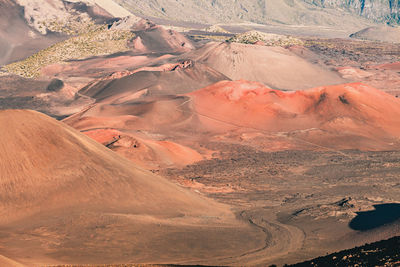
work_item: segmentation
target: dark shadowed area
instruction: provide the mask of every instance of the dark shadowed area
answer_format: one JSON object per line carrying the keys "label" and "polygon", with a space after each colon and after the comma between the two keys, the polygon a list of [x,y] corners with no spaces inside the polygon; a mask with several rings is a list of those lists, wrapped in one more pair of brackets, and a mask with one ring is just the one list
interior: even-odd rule
{"label": "dark shadowed area", "polygon": [[384,225],[392,223],[400,219],[400,204],[394,203],[384,204],[374,205],[374,210],[369,211],[357,212],[357,216],[348,224],[352,229],[360,231],[366,231],[374,229]]}

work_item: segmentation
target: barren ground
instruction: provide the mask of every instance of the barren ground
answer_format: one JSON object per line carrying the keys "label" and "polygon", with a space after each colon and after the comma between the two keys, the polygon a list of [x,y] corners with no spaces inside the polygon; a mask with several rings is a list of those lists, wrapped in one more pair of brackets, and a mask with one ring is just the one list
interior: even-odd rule
{"label": "barren ground", "polygon": [[[373,205],[400,202],[400,183],[398,179],[400,152],[362,152],[358,151],[326,152],[298,151],[264,152],[240,145],[230,145],[222,143],[203,144],[209,149],[222,151],[221,158],[203,161],[180,169],[169,169],[160,171],[170,179],[186,185],[196,185],[193,190],[204,191],[207,196],[234,206],[238,216],[248,221],[255,227],[262,229],[267,235],[265,247],[259,251],[236,258],[232,263],[253,264],[282,264],[293,263],[371,242],[395,236],[399,229],[399,221],[391,221],[385,226],[379,223],[370,229],[359,231],[349,228],[349,223],[357,217],[357,212],[364,210],[374,210]],[[382,215],[378,213],[367,219],[371,220]]]}
{"label": "barren ground", "polygon": [[[9,199],[19,199],[26,209],[6,206],[13,215],[17,209],[22,214],[18,221],[0,225],[0,249],[0,263],[51,264],[96,264],[117,262],[231,265],[247,265],[292,264],[329,253],[396,236],[399,232],[400,170],[398,99],[392,96],[400,96],[400,51],[398,45],[345,39],[327,39],[322,37],[347,36],[345,31],[329,33],[329,28],[320,29],[267,26],[259,30],[302,35],[304,46],[278,47],[220,43],[197,49],[210,40],[229,38],[230,34],[208,35],[199,31],[190,33],[194,42],[181,34],[163,29],[146,20],[136,25],[136,38],[129,43],[131,51],[104,56],[56,63],[40,68],[41,79],[29,79],[3,74],[0,78],[0,109],[24,108],[38,110],[59,119],[72,115],[62,121],[76,129],[43,117],[30,117],[29,113],[6,111],[0,132],[3,140],[3,161],[13,163],[0,165],[7,184],[2,189],[9,194],[12,187],[15,192]],[[248,81],[214,83],[237,79],[254,80],[280,89],[295,90],[319,86],[328,90],[328,95],[317,89],[297,93],[272,91],[262,85],[253,87]],[[297,95],[305,95],[324,109],[299,109],[306,101]],[[65,83],[59,91],[49,91],[49,85],[56,77]],[[40,197],[36,213],[26,207],[35,202],[21,193]],[[46,206],[53,197],[64,203],[52,211]],[[232,25],[229,30],[240,32],[256,25]],[[77,204],[67,209],[63,204],[69,204],[68,191]],[[21,168],[21,152],[34,145],[23,158],[26,166]],[[138,199],[148,197],[140,211],[136,206]],[[20,171],[21,182],[14,183],[16,168]],[[310,32],[321,32],[320,37],[303,37]],[[97,183],[103,190],[94,201]],[[30,163],[42,156],[41,166]],[[86,172],[74,179],[77,168]],[[89,198],[89,204],[81,205],[80,198]],[[359,82],[375,87],[390,94],[384,94]],[[140,182],[152,184],[143,188],[135,186]],[[100,143],[94,142],[76,131],[80,131]],[[126,184],[116,183],[121,179],[126,176]],[[327,88],[326,84],[344,84]],[[95,147],[93,151],[84,148],[88,145]],[[315,110],[318,117],[308,117]],[[14,185],[27,187],[18,191]],[[59,194],[50,194],[59,187]],[[361,150],[341,150],[348,147]],[[182,201],[174,204],[179,195]],[[206,25],[195,25],[197,30]],[[9,220],[4,214],[0,219]]]}

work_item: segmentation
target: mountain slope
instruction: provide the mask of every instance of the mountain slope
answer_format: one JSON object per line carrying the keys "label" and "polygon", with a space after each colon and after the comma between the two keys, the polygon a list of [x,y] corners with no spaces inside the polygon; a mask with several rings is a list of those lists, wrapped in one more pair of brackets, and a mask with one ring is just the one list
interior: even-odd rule
{"label": "mountain slope", "polygon": [[8,246],[0,248],[0,255],[30,266],[69,264],[106,264],[120,262],[146,262],[161,263],[194,261],[215,264],[217,257],[235,255],[262,246],[263,240],[259,232],[238,221],[228,207],[185,190],[162,178],[140,168],[91,139],[62,123],[36,112],[19,110],[0,111],[0,148],[2,152],[0,156],[0,223],[1,231],[0,242]]}
{"label": "mountain slope", "polygon": [[24,18],[24,13],[22,8],[10,0],[0,0],[0,66],[9,62],[21,59],[42,49],[58,41],[63,40],[63,37],[58,35],[53,34],[46,36],[41,36],[37,31],[30,27],[29,27]]}
{"label": "mountain slope", "polygon": [[234,43],[216,43],[212,42],[197,50],[188,53],[183,56],[191,58],[196,62],[200,62],[227,76],[230,80],[239,80],[241,79],[260,82],[272,88],[286,90],[290,90],[305,89],[318,86],[343,83],[343,80],[334,72],[322,65],[313,64],[302,58],[296,55],[289,50],[281,47],[272,47]]}
{"label": "mountain slope", "polygon": [[312,2],[325,8],[338,8],[346,10],[356,15],[359,15],[368,19],[375,22],[393,23],[398,24],[400,21],[400,2],[395,0],[352,0],[348,1],[340,0],[342,1],[332,0],[317,0]]}
{"label": "mountain slope", "polygon": [[62,123],[34,111],[6,110],[0,112],[0,124],[8,127],[2,127],[1,134],[2,141],[0,145],[2,152],[0,156],[1,198],[1,222],[13,220],[50,207],[54,208],[101,201],[104,207],[116,201],[120,208],[129,206],[137,212],[143,212],[151,214],[168,214],[170,209],[175,209],[171,214],[179,211],[179,206],[183,205],[181,212],[192,213],[190,205],[183,208],[193,200],[192,204],[199,205],[192,211],[199,211],[205,208],[202,200],[183,191],[161,178],[141,170],[97,143]]}
{"label": "mountain slope", "polygon": [[374,26],[376,27],[369,27],[357,32],[350,35],[351,38],[359,39],[364,40],[380,41],[392,43],[400,43],[400,27],[378,26]]}
{"label": "mountain slope", "polygon": [[95,0],[73,0],[69,1],[59,0],[50,1],[32,0],[0,0],[0,66],[14,61],[22,59],[35,53],[42,49],[50,46],[55,43],[68,38],[68,35],[75,35],[90,32],[96,27],[96,24],[103,24],[117,17],[133,16],[131,13],[124,9],[113,1]]}
{"label": "mountain slope", "polygon": [[244,128],[266,133],[275,133],[280,136],[286,136],[291,141],[300,140],[320,148],[331,147],[346,149],[378,150],[393,149],[398,147],[398,139],[400,131],[398,117],[393,114],[400,114],[399,102],[397,98],[360,83],[347,84],[319,87],[302,91],[284,92],[268,88],[259,83],[243,81],[224,81],[188,94],[191,98],[194,111],[199,115],[200,123],[210,131],[214,130],[226,131],[230,129]]}
{"label": "mountain slope", "polygon": [[[114,0],[133,13],[144,16],[150,16],[170,19],[180,21],[188,21],[213,24],[221,22],[228,22],[249,21],[263,24],[268,23],[298,24],[317,25],[350,25],[356,22],[360,23],[359,17],[361,15],[374,21],[386,21],[394,13],[399,10],[394,5],[390,11],[389,1],[371,1],[374,5],[365,4],[361,13],[360,8],[361,6],[358,1],[329,1],[291,0],[287,1],[275,0],[242,0],[238,1],[232,0],[161,0],[157,1],[123,0]],[[377,7],[381,8],[382,12],[377,12],[373,9]]]}

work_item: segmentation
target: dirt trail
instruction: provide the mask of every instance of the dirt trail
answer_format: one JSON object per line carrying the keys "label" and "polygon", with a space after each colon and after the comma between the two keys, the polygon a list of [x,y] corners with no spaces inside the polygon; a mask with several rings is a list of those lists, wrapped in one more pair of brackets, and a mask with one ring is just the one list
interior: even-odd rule
{"label": "dirt trail", "polygon": [[305,233],[301,230],[293,226],[280,223],[275,216],[265,219],[262,212],[260,213],[249,214],[247,211],[243,211],[240,215],[243,219],[248,220],[250,224],[262,230],[266,235],[265,245],[263,248],[248,252],[235,258],[234,264],[258,265],[259,264],[273,264],[277,259],[281,259],[285,256],[300,249],[303,245],[305,238]]}

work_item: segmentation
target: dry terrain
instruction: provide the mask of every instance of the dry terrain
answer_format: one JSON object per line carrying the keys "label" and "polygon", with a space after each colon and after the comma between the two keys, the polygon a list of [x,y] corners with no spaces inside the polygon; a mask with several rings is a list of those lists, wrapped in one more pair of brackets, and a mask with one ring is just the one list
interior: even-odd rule
{"label": "dry terrain", "polygon": [[237,254],[243,254],[261,247],[263,243],[262,232],[243,221],[236,219],[229,207],[186,190],[150,172],[140,168],[96,142],[66,125],[39,113],[31,111],[0,111],[1,137],[1,155],[0,176],[2,183],[0,223],[1,243],[6,245],[0,249],[1,255],[18,262],[32,266],[54,264],[99,264],[124,262],[147,263],[204,263],[215,264]]}
{"label": "dry terrain", "polygon": [[[400,181],[398,177],[400,170],[400,46],[391,42],[361,40],[347,37],[372,23],[348,14],[341,21],[329,22],[337,13],[322,6],[314,7],[301,1],[269,1],[280,11],[272,16],[266,8],[259,18],[267,17],[271,23],[265,26],[244,21],[254,6],[236,5],[220,19],[228,24],[207,25],[204,10],[225,8],[218,0],[213,8],[204,4],[192,18],[196,23],[181,22],[194,10],[193,1],[181,2],[158,1],[165,10],[148,9],[148,3],[140,3],[143,14],[162,17],[154,20],[170,26],[161,26],[151,20],[134,17],[116,18],[128,12],[139,13],[126,1],[55,1],[40,5],[40,1],[18,1],[25,9],[10,0],[0,0],[0,53],[7,50],[7,56],[1,56],[0,92],[0,266],[78,266],[87,265],[134,266],[138,264],[207,265],[279,265],[290,264],[311,265],[383,263],[382,255],[387,254],[386,264],[396,264],[399,260],[397,252],[387,248],[397,243],[400,227]],[[9,44],[21,43],[21,58],[13,57]],[[172,22],[174,4],[183,9],[180,20]],[[293,23],[312,21],[304,26],[279,24],[279,20],[287,17]],[[41,13],[48,22],[55,16],[61,19],[51,23],[40,23]],[[383,240],[368,247],[354,248]],[[125,9],[114,6],[123,2]],[[238,11],[244,16],[236,21]]]}

